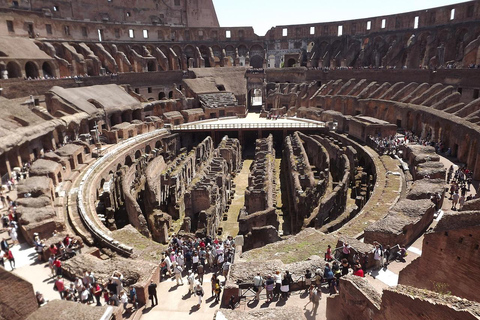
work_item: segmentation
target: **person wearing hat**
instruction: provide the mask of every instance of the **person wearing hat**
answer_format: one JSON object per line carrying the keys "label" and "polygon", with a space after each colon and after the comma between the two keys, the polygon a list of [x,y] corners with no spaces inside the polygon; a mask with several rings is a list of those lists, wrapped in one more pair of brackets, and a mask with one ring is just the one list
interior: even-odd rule
{"label": "person wearing hat", "polygon": [[194,293],[195,276],[192,271],[193,270],[188,270],[188,274],[187,279],[189,286],[189,293]]}
{"label": "person wearing hat", "polygon": [[43,294],[42,294],[38,291],[36,291],[36,296],[37,302],[39,307],[45,303],[46,303],[45,298],[44,300]]}

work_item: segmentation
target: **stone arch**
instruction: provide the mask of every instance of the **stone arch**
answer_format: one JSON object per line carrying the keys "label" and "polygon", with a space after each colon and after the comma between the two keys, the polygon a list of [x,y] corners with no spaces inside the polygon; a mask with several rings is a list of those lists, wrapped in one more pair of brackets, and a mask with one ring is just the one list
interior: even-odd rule
{"label": "stone arch", "polygon": [[248,53],[248,49],[246,45],[242,44],[238,46],[238,55],[241,57],[246,57]]}
{"label": "stone arch", "polygon": [[166,94],[162,91],[163,92],[159,92],[158,99],[158,100],[162,100],[166,99]]}
{"label": "stone arch", "polygon": [[173,99],[173,91],[169,91],[168,97],[169,99]]}
{"label": "stone arch", "polygon": [[11,78],[20,78],[22,77],[22,73],[20,65],[17,62],[13,61],[9,61],[6,66],[6,70],[8,71],[8,77]]}
{"label": "stone arch", "polygon": [[215,67],[211,65],[210,58],[211,57],[209,47],[205,46],[206,45],[201,45],[199,48],[202,58],[204,59],[205,67]]}
{"label": "stone arch", "polygon": [[35,62],[29,61],[25,63],[25,73],[27,78],[38,78],[39,76],[39,70],[38,66]]}
{"label": "stone arch", "polygon": [[250,65],[254,68],[263,68],[264,58],[258,55],[256,55],[250,58]]}
{"label": "stone arch", "polygon": [[286,63],[286,67],[294,67],[297,62],[296,59],[292,58],[289,58]]}
{"label": "stone arch", "polygon": [[133,162],[131,157],[130,156],[126,156],[125,159],[124,165],[129,166],[131,166]]}
{"label": "stone arch", "polygon": [[55,72],[55,68],[53,66],[51,62],[45,61],[42,65],[43,76],[46,77],[51,78],[56,76]]}
{"label": "stone arch", "polygon": [[142,154],[140,150],[137,150],[135,153],[135,159],[139,159],[142,155]]}
{"label": "stone arch", "polygon": [[160,140],[156,141],[155,145],[155,149],[161,149],[162,148],[162,144]]}
{"label": "stone arch", "polygon": [[195,48],[191,45],[187,45],[184,49],[184,53],[186,57],[187,63],[187,67],[190,68],[194,68],[198,67],[196,59],[196,52]]}
{"label": "stone arch", "polygon": [[157,71],[157,64],[155,60],[149,60],[147,63],[147,68],[148,72],[153,72]]}
{"label": "stone arch", "polygon": [[145,150],[145,154],[150,154],[152,150],[150,145],[146,145]]}

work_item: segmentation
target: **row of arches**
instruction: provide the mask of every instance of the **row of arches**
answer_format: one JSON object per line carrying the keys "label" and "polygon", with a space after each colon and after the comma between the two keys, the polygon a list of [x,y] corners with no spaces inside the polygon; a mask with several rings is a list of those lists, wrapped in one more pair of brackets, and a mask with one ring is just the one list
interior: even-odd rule
{"label": "row of arches", "polygon": [[49,61],[44,61],[43,63],[34,61],[28,61],[24,63],[25,64],[13,60],[6,63],[1,63],[2,79],[13,78],[26,78],[35,79],[44,77],[45,78],[52,78],[57,77],[57,73],[56,68],[53,62]]}

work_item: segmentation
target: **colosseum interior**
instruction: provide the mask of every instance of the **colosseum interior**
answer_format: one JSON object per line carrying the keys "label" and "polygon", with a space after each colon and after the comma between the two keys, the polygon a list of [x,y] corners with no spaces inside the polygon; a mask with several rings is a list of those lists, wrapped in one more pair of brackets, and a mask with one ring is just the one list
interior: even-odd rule
{"label": "colosseum interior", "polygon": [[[419,11],[347,21],[274,26],[263,36],[256,35],[252,27],[220,27],[212,0],[121,1],[117,0],[0,0],[0,173],[3,187],[2,214],[7,220],[0,237],[6,239],[18,262],[13,271],[6,258],[0,272],[0,320],[75,319],[149,319],[172,316],[182,319],[349,319],[360,320],[441,319],[480,319],[480,300],[476,292],[480,277],[480,199],[477,195],[480,178],[480,1],[471,1]],[[206,302],[196,308],[197,299],[162,275],[164,254],[173,240],[218,239],[234,244],[229,270],[212,269],[220,275],[221,291],[219,304],[210,299],[210,269],[203,284]],[[91,271],[104,288],[115,272],[121,273],[127,293],[129,285],[136,289],[138,308],[127,305],[96,307],[59,298],[52,288],[56,278],[50,278],[49,247],[63,241],[67,234],[82,247],[73,257],[61,257],[65,285]],[[349,274],[319,285],[323,295],[319,303],[309,303],[305,271],[325,270],[327,246],[331,246],[334,261],[345,257],[353,267],[359,257],[366,277]],[[253,279],[258,273],[264,277],[288,270],[292,276],[289,300],[276,297],[267,302],[264,289],[256,302]],[[463,179],[451,173],[450,166],[465,170],[468,190],[456,211],[453,207],[450,181]],[[390,264],[377,271],[374,250],[377,243],[390,248]],[[158,285],[159,306],[150,306],[150,284]],[[20,244],[15,244],[9,219],[16,222]],[[35,291],[39,291],[51,301],[38,307]],[[38,246],[36,236],[43,240],[38,259],[33,248]],[[406,248],[408,255],[395,259]],[[348,243],[349,255],[341,252]]]}

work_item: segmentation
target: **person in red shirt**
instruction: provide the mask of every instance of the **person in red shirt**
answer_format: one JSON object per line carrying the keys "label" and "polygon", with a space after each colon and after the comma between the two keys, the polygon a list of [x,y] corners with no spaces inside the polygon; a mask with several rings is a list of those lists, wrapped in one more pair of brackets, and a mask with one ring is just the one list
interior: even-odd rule
{"label": "person in red shirt", "polygon": [[8,250],[4,255],[4,256],[9,262],[12,269],[12,272],[15,268],[15,259],[14,259],[12,251],[9,248]]}
{"label": "person in red shirt", "polygon": [[364,277],[364,273],[361,267],[358,266],[360,265],[355,265],[354,268],[353,276],[354,275],[361,277]]}
{"label": "person in red shirt", "polygon": [[64,294],[65,288],[64,283],[62,277],[63,276],[58,276],[57,280],[56,280],[54,285],[56,290],[58,291],[62,300],[64,299]]}
{"label": "person in red shirt", "polygon": [[62,267],[61,262],[58,258],[58,257],[54,260],[53,264],[56,271],[56,275],[58,276],[62,276]]}
{"label": "person in red shirt", "polygon": [[57,247],[53,244],[51,245],[50,245],[49,249],[51,256],[56,256],[58,252],[58,251]]}
{"label": "person in red shirt", "polygon": [[102,293],[102,289],[98,283],[96,281],[93,285],[93,292],[92,292],[97,302],[97,306],[101,306],[102,305],[100,301],[100,300]]}

